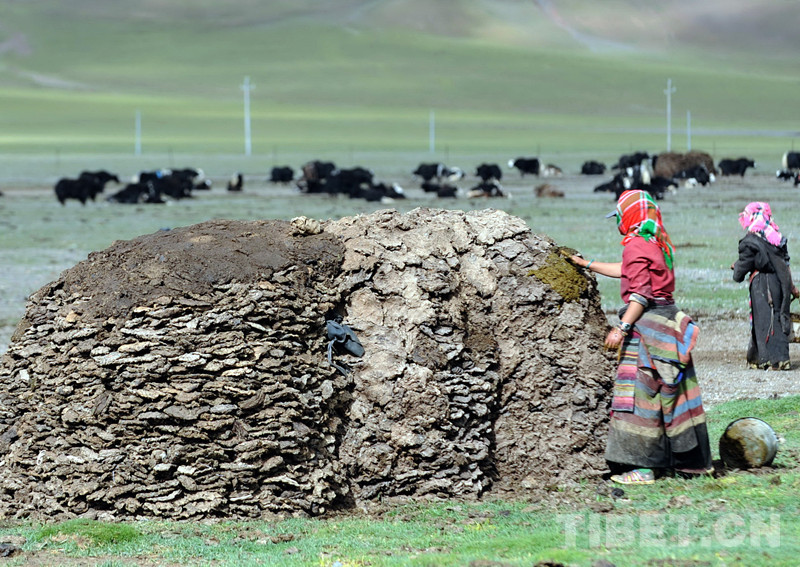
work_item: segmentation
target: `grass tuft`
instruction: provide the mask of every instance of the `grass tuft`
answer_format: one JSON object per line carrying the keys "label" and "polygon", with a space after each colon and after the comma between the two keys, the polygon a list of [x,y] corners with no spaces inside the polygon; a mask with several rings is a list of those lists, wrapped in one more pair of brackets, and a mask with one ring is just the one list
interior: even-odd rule
{"label": "grass tuft", "polygon": [[77,546],[97,546],[102,547],[113,545],[134,543],[144,535],[134,526],[130,524],[117,524],[81,519],[75,519],[52,525],[44,526],[32,537],[32,541],[57,543],[73,541]]}

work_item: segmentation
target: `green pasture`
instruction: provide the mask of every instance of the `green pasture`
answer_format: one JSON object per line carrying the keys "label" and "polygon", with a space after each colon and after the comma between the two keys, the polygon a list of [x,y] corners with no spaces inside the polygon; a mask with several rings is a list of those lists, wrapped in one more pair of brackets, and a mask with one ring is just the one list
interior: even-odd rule
{"label": "green pasture", "polygon": [[463,566],[531,566],[542,560],[578,567],[588,567],[603,558],[618,567],[663,566],[795,566],[800,548],[800,511],[796,494],[800,484],[800,429],[797,421],[800,398],[728,402],[709,411],[710,436],[716,441],[730,421],[745,415],[765,419],[783,440],[772,467],[753,471],[729,471],[716,478],[680,479],[667,477],[650,486],[628,487],[615,496],[603,481],[589,481],[508,501],[415,503],[380,505],[349,515],[327,518],[290,518],[242,522],[177,522],[147,521],[116,523],[82,520],[43,524],[7,520],[0,528],[0,540],[12,542],[20,551],[3,561],[10,566],[37,564],[122,566],[127,565],[241,566],[260,565],[326,567]]}
{"label": "green pasture", "polygon": [[[669,78],[677,89],[672,98],[672,149],[683,150],[690,144],[725,158],[744,154],[777,162],[800,132],[790,110],[795,106],[797,64],[764,53],[727,59],[685,46],[670,53],[580,51],[563,47],[560,33],[533,19],[524,22],[540,43],[515,43],[509,22],[492,13],[476,11],[481,2],[470,2],[461,27],[505,29],[508,33],[436,34],[367,19],[346,12],[347,2],[331,2],[328,14],[292,19],[292,10],[278,3],[272,8],[239,3],[227,11],[201,4],[185,7],[185,18],[172,2],[161,7],[163,14],[134,3],[127,12],[114,4],[83,1],[73,6],[54,2],[8,4],[1,33],[24,32],[28,52],[8,51],[0,60],[0,157],[39,155],[134,154],[136,113],[141,116],[141,154],[241,155],[244,151],[243,79],[251,78],[250,105],[253,155],[264,158],[277,153],[298,155],[302,162],[327,152],[426,152],[430,150],[430,117],[434,112],[434,157],[467,154],[487,157],[536,154],[578,165],[586,158],[611,161],[630,149],[666,150],[666,85]],[[420,18],[436,16],[435,8],[413,1]]]}

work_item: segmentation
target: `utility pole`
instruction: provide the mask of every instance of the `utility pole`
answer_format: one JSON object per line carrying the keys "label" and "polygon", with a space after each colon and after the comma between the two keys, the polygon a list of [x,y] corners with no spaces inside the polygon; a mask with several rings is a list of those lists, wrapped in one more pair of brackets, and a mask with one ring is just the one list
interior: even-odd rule
{"label": "utility pole", "polygon": [[135,155],[140,157],[141,153],[141,111],[136,109],[135,116]]}
{"label": "utility pole", "polygon": [[687,150],[691,152],[691,112],[687,110]]}
{"label": "utility pole", "polygon": [[251,86],[249,76],[246,76],[241,87],[244,93],[244,113],[245,155],[250,156],[252,152],[250,117],[250,92],[253,87]]}
{"label": "utility pole", "polygon": [[671,94],[675,92],[676,90],[672,85],[671,79],[668,79],[667,83],[667,87],[664,92],[667,98],[667,105],[666,109],[667,113],[667,133],[666,150],[671,152]]}
{"label": "utility pole", "polygon": [[431,108],[429,115],[429,151],[431,154],[435,153],[435,112]]}

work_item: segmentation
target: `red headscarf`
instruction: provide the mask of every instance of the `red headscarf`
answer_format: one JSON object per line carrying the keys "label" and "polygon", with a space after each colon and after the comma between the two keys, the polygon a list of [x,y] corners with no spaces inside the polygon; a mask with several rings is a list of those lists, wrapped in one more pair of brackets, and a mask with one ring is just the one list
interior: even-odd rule
{"label": "red headscarf", "polygon": [[617,225],[620,232],[624,237],[621,244],[626,245],[635,237],[641,237],[656,243],[662,250],[668,268],[672,269],[673,263],[673,248],[670,238],[663,225],[660,209],[648,192],[641,190],[630,190],[622,193],[618,200],[616,209]]}

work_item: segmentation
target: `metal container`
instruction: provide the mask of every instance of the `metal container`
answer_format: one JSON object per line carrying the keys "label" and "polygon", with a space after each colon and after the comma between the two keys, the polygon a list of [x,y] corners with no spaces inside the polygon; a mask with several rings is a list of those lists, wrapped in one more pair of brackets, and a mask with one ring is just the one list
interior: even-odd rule
{"label": "metal container", "polygon": [[748,469],[772,465],[771,464],[778,450],[778,437],[772,428],[765,421],[752,417],[746,417],[735,420],[729,424],[719,441],[719,449],[720,457],[728,468]]}

